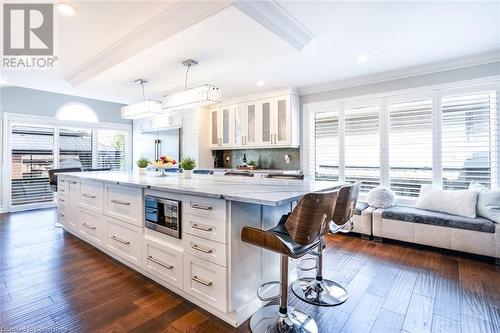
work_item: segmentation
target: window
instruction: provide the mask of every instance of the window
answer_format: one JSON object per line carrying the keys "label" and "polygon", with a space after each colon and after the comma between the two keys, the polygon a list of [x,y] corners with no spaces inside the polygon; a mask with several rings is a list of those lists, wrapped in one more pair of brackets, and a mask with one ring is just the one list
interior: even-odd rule
{"label": "window", "polygon": [[126,150],[126,140],[127,132],[118,130],[98,129],[97,132],[97,168],[109,168],[112,170],[125,170]]}
{"label": "window", "polygon": [[496,98],[499,82],[479,85],[475,81],[473,86],[421,89],[413,95],[392,93],[385,96],[320,102],[306,105],[308,125],[308,153],[304,156],[309,159],[307,165],[311,176],[319,180],[338,180],[350,182],[361,181],[361,192],[366,192],[379,185],[391,188],[402,202],[410,204],[417,198],[423,185],[432,185],[446,189],[467,189],[471,182],[478,182],[488,187],[500,187],[500,165],[497,160],[500,153],[500,124]]}
{"label": "window", "polygon": [[11,202],[12,206],[45,202],[50,202],[54,200],[54,196],[49,184],[48,171],[53,165],[54,129],[44,127],[15,125],[12,127],[11,144],[11,156],[12,160],[11,173]]}
{"label": "window", "polygon": [[418,197],[421,185],[428,184],[432,184],[432,145],[433,141],[432,134],[432,99],[419,100],[389,104],[389,117],[390,121],[389,134],[389,145],[390,187],[398,196],[411,197]]}
{"label": "window", "polygon": [[92,109],[86,105],[81,103],[69,103],[60,107],[56,114],[56,119],[61,120],[75,121],[96,123],[98,122],[98,118],[96,113]]}
{"label": "window", "polygon": [[379,143],[379,107],[371,106],[369,107],[345,108],[345,180],[349,182],[361,181],[361,191],[366,192],[379,185],[380,172]]}
{"label": "window", "polygon": [[496,112],[496,98],[495,91],[490,92],[445,96],[442,100],[442,150],[443,184],[444,189],[467,189],[471,182],[478,182],[489,187],[492,183],[492,163],[496,161],[495,157],[496,137],[492,120]]}
{"label": "window", "polygon": [[316,157],[314,165],[315,175],[316,179],[331,180],[339,180],[339,156],[338,152],[339,126],[338,111],[334,111],[332,112],[323,112],[314,114],[314,147],[313,152]]}
{"label": "window", "polygon": [[59,130],[59,167],[76,167],[80,166],[84,169],[92,169],[93,166],[92,161],[92,129],[87,129],[77,128],[61,127]]}

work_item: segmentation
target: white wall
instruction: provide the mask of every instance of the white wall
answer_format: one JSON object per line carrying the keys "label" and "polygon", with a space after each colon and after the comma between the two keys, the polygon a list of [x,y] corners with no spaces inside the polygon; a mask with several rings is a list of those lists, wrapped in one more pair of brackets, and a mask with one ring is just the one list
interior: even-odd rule
{"label": "white wall", "polygon": [[[154,158],[154,140],[157,136],[162,140],[161,145],[161,151],[163,155],[169,155],[181,160],[184,156],[189,156],[197,160],[197,168],[208,168],[213,166],[213,160],[208,145],[208,134],[209,128],[208,117],[209,111],[203,108],[197,108],[174,112],[172,125],[169,122],[169,115],[162,115],[147,119],[134,120],[133,125],[133,156],[134,162],[141,157],[145,157],[151,160]],[[149,133],[141,133],[141,128],[162,128],[171,126],[174,125],[181,125],[180,131],[164,131]]]}
{"label": "white wall", "polygon": [[411,77],[400,79],[361,85],[352,87],[331,90],[315,93],[301,95],[301,105],[317,102],[345,98],[375,94],[391,91],[410,89],[421,87],[455,82],[460,81],[471,80],[491,76],[500,75],[500,62],[495,62],[487,64],[474,66],[453,70]]}

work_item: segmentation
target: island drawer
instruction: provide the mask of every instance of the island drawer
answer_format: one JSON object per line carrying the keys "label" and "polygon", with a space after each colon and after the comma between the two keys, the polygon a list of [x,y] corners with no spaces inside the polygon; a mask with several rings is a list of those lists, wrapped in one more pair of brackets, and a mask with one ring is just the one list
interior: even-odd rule
{"label": "island drawer", "polygon": [[68,191],[68,183],[66,178],[64,177],[59,176],[58,178],[58,182],[57,187],[58,196],[66,196],[66,195]]}
{"label": "island drawer", "polygon": [[171,247],[157,242],[150,239],[144,238],[143,244],[143,250],[144,258],[143,265],[144,269],[164,281],[182,290],[183,288],[183,253],[180,251]]}
{"label": "island drawer", "polygon": [[184,290],[198,299],[224,312],[227,312],[227,290],[226,292],[227,279],[226,268],[217,265],[192,256],[188,254],[184,254]]}
{"label": "island drawer", "polygon": [[104,214],[109,216],[137,226],[143,226],[144,224],[142,217],[143,216],[142,189],[135,187],[119,185],[114,185],[106,184],[104,194],[105,199],[104,202]]}
{"label": "island drawer", "polygon": [[88,210],[94,211],[102,214],[103,206],[103,184],[99,182],[89,181],[82,181],[80,187],[80,199],[79,206]]}
{"label": "island drawer", "polygon": [[226,221],[226,204],[225,200],[221,199],[206,198],[202,197],[192,196],[185,196],[185,199],[183,203],[183,211],[188,214],[203,217],[221,221]]}
{"label": "island drawer", "polygon": [[183,234],[184,241],[184,251],[194,256],[211,262],[225,267],[227,266],[226,259],[226,245],[221,243],[216,242],[205,239],[187,234]]}
{"label": "island drawer", "polygon": [[102,215],[93,212],[89,212],[84,210],[79,210],[79,219],[78,232],[85,238],[99,245],[102,245],[103,236],[105,232],[104,224],[102,220]]}
{"label": "island drawer", "polygon": [[137,227],[114,219],[106,218],[107,234],[106,246],[109,251],[135,264],[139,265],[141,261],[142,245],[142,228]]}
{"label": "island drawer", "polygon": [[193,215],[185,213],[183,216],[182,224],[183,222],[182,228],[183,232],[192,235],[215,241],[222,243],[227,243],[227,229],[225,220],[216,220]]}

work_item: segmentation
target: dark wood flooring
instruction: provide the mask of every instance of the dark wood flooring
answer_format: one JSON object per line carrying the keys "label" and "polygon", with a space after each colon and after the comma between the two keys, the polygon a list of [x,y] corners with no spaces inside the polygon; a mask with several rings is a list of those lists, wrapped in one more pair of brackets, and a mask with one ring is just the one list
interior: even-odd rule
{"label": "dark wood flooring", "polygon": [[[0,215],[0,332],[15,330],[29,332],[248,332],[248,322],[235,329],[203,310],[114,260],[75,237],[54,227],[55,209]],[[349,300],[336,308],[320,308],[304,304],[291,295],[291,305],[311,314],[318,323],[321,332],[464,332],[500,332],[500,268],[481,258],[395,243],[380,244],[353,236],[333,236],[328,239],[329,246],[325,258],[325,275],[345,285],[349,292]]]}

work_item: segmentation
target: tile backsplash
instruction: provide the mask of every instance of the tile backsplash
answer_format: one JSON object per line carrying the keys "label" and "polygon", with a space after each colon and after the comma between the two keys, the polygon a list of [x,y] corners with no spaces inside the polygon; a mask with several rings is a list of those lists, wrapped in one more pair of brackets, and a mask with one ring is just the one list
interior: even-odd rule
{"label": "tile backsplash", "polygon": [[[300,161],[300,152],[299,148],[274,148],[272,149],[258,149],[236,150],[225,150],[221,152],[223,156],[224,167],[229,168],[235,168],[239,165],[243,165],[243,156],[246,154],[247,163],[252,160],[256,160],[259,169],[269,169],[292,170],[301,170]],[[290,158],[289,163],[286,163],[285,155],[289,155]]]}

